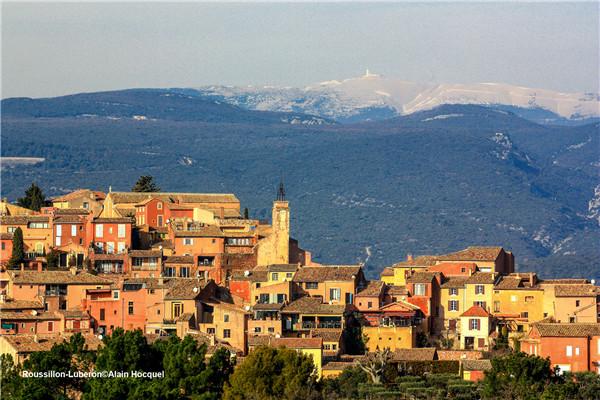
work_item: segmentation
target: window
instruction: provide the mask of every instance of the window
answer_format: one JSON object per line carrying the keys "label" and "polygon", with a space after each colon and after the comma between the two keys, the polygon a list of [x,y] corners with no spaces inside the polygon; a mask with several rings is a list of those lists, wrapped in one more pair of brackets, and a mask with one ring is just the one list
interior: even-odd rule
{"label": "window", "polygon": [[367,304],[367,308],[370,308],[368,309],[372,308],[372,304],[373,305],[371,301],[370,300]]}
{"label": "window", "polygon": [[114,292],[113,290],[113,299],[119,299],[119,291],[115,290]]}
{"label": "window", "polygon": [[458,288],[450,288],[450,295],[453,296],[458,295]]}
{"label": "window", "polygon": [[293,273],[288,273],[290,272],[286,273],[286,279],[292,279],[293,277]]}
{"label": "window", "polygon": [[14,233],[16,229],[16,227],[8,227],[7,230],[8,233]]}
{"label": "window", "polygon": [[578,307],[580,306],[580,300],[576,300],[575,302],[575,306]]}
{"label": "window", "polygon": [[231,337],[231,333],[230,329],[224,329],[223,332],[223,337],[225,338],[229,338]]}
{"label": "window", "polygon": [[261,304],[265,304],[269,303],[270,299],[269,298],[269,294],[265,293],[261,293],[259,296],[259,303]]}
{"label": "window", "polygon": [[286,294],[280,294],[282,293],[278,294],[277,295],[277,303],[280,304],[284,303],[286,299]]}
{"label": "window", "polygon": [[278,279],[278,273],[272,273],[271,275],[271,279],[275,281],[279,280]]}
{"label": "window", "polygon": [[526,303],[530,303],[534,301],[534,297],[532,296],[525,296],[525,301]]}
{"label": "window", "polygon": [[485,294],[485,286],[483,285],[475,285],[475,294]]}
{"label": "window", "polygon": [[100,315],[99,317],[100,321],[104,321],[105,319],[105,310],[106,309],[102,308],[100,310]]}
{"label": "window", "polygon": [[87,202],[83,202],[83,207],[84,209],[88,209],[89,207],[89,203]]}
{"label": "window", "polygon": [[57,237],[61,237],[62,235],[62,226],[61,224],[57,224],[56,227],[56,235]]}
{"label": "window", "polygon": [[341,294],[341,290],[338,288],[331,288],[330,291],[330,300],[340,300]]}
{"label": "window", "polygon": [[131,300],[129,303],[128,301],[128,313],[129,315],[133,315],[134,313],[134,304]]}
{"label": "window", "polygon": [[511,302],[517,302],[518,298],[516,295],[511,295],[510,298]]}
{"label": "window", "polygon": [[174,277],[176,272],[175,271],[175,267],[165,267],[164,272],[165,276],[168,277]]}
{"label": "window", "polygon": [[55,242],[56,246],[61,246],[62,241],[60,240],[62,239],[61,236],[58,236],[55,238]]}
{"label": "window", "polygon": [[318,289],[318,282],[306,282],[306,289]]}
{"label": "window", "polygon": [[157,209],[161,210],[162,208],[163,210],[163,206],[162,202],[157,202]]}
{"label": "window", "polygon": [[157,217],[157,221],[158,221],[157,225],[159,226],[163,226],[163,217],[164,216],[160,215],[158,216]]}
{"label": "window", "polygon": [[48,321],[48,330],[49,332],[53,332],[53,330],[54,322],[52,321]]}
{"label": "window", "polygon": [[573,347],[571,345],[567,345],[569,346],[566,346],[566,356],[571,357],[573,354]]}
{"label": "window", "polygon": [[184,241],[184,245],[193,245],[193,239],[191,238],[184,238],[183,243]]}
{"label": "window", "polygon": [[478,319],[469,319],[469,329],[472,330],[480,330],[480,320]]}
{"label": "window", "polygon": [[126,236],[126,225],[124,224],[118,224],[118,238],[125,238]]}
{"label": "window", "polygon": [[576,322],[576,318],[575,316],[571,316],[570,318],[569,316],[569,323],[574,323]]}
{"label": "window", "polygon": [[5,243],[3,241],[1,244],[1,249],[4,250],[6,249]]}
{"label": "window", "polygon": [[331,348],[330,344],[324,344],[324,350],[331,350]]}
{"label": "window", "polygon": [[207,328],[207,333],[210,334],[215,334],[215,328]]}
{"label": "window", "polygon": [[28,227],[34,229],[43,229],[48,228],[48,223],[46,222],[32,222],[28,224]]}
{"label": "window", "polygon": [[117,247],[118,254],[119,253],[124,253],[125,251],[125,243],[123,242],[118,242]]}
{"label": "window", "polygon": [[474,304],[476,306],[483,307],[481,308],[486,309],[486,302],[484,301],[475,301]]}
{"label": "window", "polygon": [[134,257],[136,258],[132,258],[132,265],[137,267],[141,267],[143,264],[143,259],[138,257]]}
{"label": "window", "polygon": [[494,312],[498,313],[499,311],[500,313],[500,302],[498,301],[494,301]]}
{"label": "window", "polygon": [[254,330],[255,333],[261,333],[261,327],[255,327]]}
{"label": "window", "polygon": [[521,317],[524,318],[528,318],[528,312],[521,312]]}
{"label": "window", "polygon": [[426,288],[425,284],[419,283],[418,283],[414,285],[414,294],[420,296],[424,296],[425,294]]}
{"label": "window", "polygon": [[71,236],[74,237],[77,235],[77,226],[75,225],[71,225]]}
{"label": "window", "polygon": [[173,303],[173,318],[178,318],[183,312],[183,304],[179,303]]}
{"label": "window", "polygon": [[103,235],[104,228],[103,224],[96,224],[95,229],[95,236],[100,238],[104,236]]}
{"label": "window", "polygon": [[268,332],[270,333],[274,333],[275,330],[274,327],[268,327]]}
{"label": "window", "polygon": [[188,278],[190,275],[190,268],[188,267],[180,267],[180,277],[183,277]]}
{"label": "window", "polygon": [[111,236],[113,233],[113,228],[114,227],[110,226],[108,228],[108,232]]}
{"label": "window", "polygon": [[223,321],[227,323],[227,321],[228,323],[230,319],[229,318],[229,314],[224,314],[223,317]]}
{"label": "window", "polygon": [[575,355],[579,356],[578,355],[580,354],[580,349],[581,348],[577,347],[575,349]]}
{"label": "window", "polygon": [[449,311],[458,311],[459,308],[459,304],[458,300],[450,300],[448,303],[448,307]]}
{"label": "window", "polygon": [[115,249],[114,244],[114,242],[107,242],[106,245],[107,245],[106,252],[109,254],[113,254]]}

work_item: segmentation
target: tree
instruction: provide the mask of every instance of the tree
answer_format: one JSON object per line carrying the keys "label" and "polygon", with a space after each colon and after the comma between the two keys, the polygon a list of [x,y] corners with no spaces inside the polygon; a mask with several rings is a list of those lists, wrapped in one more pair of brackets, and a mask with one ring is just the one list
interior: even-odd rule
{"label": "tree", "polygon": [[138,180],[132,188],[132,192],[159,192],[161,189],[156,184],[153,177],[149,175],[142,175]]}
{"label": "tree", "polygon": [[548,384],[553,380],[554,376],[549,359],[545,359],[520,352],[518,352],[491,359],[492,369],[486,372],[485,377],[481,383],[483,399],[494,399],[501,398],[505,399],[532,400],[539,399]]}
{"label": "tree", "polygon": [[586,372],[570,373],[566,372],[563,376],[557,377],[556,381],[547,386],[543,394],[540,398],[543,400],[594,400],[599,398],[600,388],[600,375],[592,372]]}
{"label": "tree", "polygon": [[8,266],[12,268],[18,267],[24,260],[25,256],[24,249],[23,233],[21,228],[17,227],[13,233],[12,248],[12,252],[10,260],[9,258]]}
{"label": "tree", "polygon": [[249,210],[246,206],[244,209],[244,219],[249,219]]}
{"label": "tree", "polygon": [[45,197],[40,187],[33,182],[30,187],[25,191],[25,196],[17,200],[18,205],[35,211],[39,211],[46,203]]}
{"label": "tree", "polygon": [[386,347],[383,351],[379,350],[373,353],[368,353],[365,357],[361,359],[357,359],[356,364],[359,367],[368,374],[373,384],[381,384],[381,379],[388,363],[392,357],[391,351]]}
{"label": "tree", "polygon": [[355,399],[359,398],[359,385],[369,383],[369,378],[365,372],[359,367],[346,368],[337,378],[322,379],[322,399]]}
{"label": "tree", "polygon": [[59,253],[57,250],[53,249],[46,255],[46,259],[47,267],[50,268],[57,268],[59,265]]}
{"label": "tree", "polygon": [[262,346],[257,348],[248,355],[241,365],[236,368],[225,387],[223,399],[228,400],[240,400],[249,399],[274,400],[278,399],[295,400],[309,400],[318,397],[316,371],[311,357],[293,350],[284,348],[275,348]]}

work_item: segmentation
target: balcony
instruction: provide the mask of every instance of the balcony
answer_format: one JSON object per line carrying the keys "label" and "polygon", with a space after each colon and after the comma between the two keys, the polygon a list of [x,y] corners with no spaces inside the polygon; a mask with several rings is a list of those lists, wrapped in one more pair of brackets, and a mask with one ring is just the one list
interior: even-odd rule
{"label": "balcony", "polygon": [[339,321],[318,322],[318,323],[311,321],[304,321],[300,324],[295,324],[295,328],[297,326],[301,327],[302,330],[311,329],[341,329],[343,324]]}

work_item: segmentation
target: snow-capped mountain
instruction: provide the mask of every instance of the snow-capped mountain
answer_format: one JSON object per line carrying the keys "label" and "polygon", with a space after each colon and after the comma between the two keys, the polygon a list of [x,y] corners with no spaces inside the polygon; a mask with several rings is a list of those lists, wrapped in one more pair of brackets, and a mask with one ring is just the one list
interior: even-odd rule
{"label": "snow-capped mountain", "polygon": [[431,109],[443,104],[469,104],[516,107],[553,113],[557,117],[574,120],[600,117],[600,99],[597,93],[564,93],[543,89],[537,89],[498,83],[460,84],[436,84],[408,82],[371,73],[367,70],[366,74],[357,78],[327,81],[301,88],[268,86],[258,87],[207,86],[196,89],[200,95],[218,99],[247,109],[269,111],[300,112],[330,118],[342,122],[350,122],[375,119],[382,119]]}

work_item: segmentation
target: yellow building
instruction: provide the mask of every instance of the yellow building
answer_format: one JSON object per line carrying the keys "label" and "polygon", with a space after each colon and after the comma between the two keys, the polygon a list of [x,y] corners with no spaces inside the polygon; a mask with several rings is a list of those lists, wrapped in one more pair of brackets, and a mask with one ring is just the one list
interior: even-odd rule
{"label": "yellow building", "polygon": [[494,286],[494,291],[492,312],[495,317],[500,320],[500,324],[506,325],[510,332],[528,332],[530,324],[544,319],[544,291],[537,283],[537,276],[533,273],[515,273],[507,276],[501,276]]}
{"label": "yellow building", "polygon": [[306,266],[299,268],[292,281],[297,285],[302,294],[306,294],[313,297],[319,297],[323,299],[323,302],[331,304],[353,304],[355,296],[359,289],[367,286],[367,282],[365,278],[360,265],[325,265],[321,266],[313,267]]}
{"label": "yellow building", "polygon": [[494,286],[500,275],[494,273],[476,272],[476,273],[467,278],[465,282],[465,301],[464,308],[468,310],[472,306],[479,306],[488,312],[491,312],[492,302],[493,304]]}
{"label": "yellow building", "polygon": [[444,328],[448,333],[449,337],[454,337],[456,333],[460,333],[460,315],[473,304],[467,304],[467,300],[465,283],[469,277],[465,276],[449,277],[442,283],[440,300],[441,304],[441,313],[440,317],[443,318],[444,324]]}
{"label": "yellow building", "polygon": [[596,307],[600,293],[600,287],[592,285],[588,280],[582,279],[551,279],[549,280],[542,280],[538,283],[544,291],[544,317],[552,317],[557,322],[571,323],[578,322],[587,322],[594,323],[598,322],[598,317]]}
{"label": "yellow building", "polygon": [[491,314],[480,306],[476,305],[471,307],[460,316],[461,322],[461,331],[460,348],[462,349],[487,351],[490,347],[490,343],[489,336],[491,332]]}
{"label": "yellow building", "polygon": [[235,304],[211,300],[207,301],[203,300],[200,305],[201,313],[198,326],[200,331],[207,334],[212,335],[221,343],[225,343],[246,354],[247,348],[247,341],[248,323],[251,313],[246,309]]}

